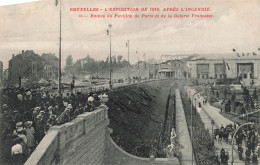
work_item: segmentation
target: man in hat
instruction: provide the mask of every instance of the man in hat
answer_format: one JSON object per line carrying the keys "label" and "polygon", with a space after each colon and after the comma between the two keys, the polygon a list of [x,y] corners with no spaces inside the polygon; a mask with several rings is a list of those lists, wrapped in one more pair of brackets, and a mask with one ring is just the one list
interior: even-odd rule
{"label": "man in hat", "polygon": [[77,107],[74,112],[73,117],[76,118],[80,113],[80,109],[81,108]]}
{"label": "man in hat", "polygon": [[45,134],[45,129],[46,131],[45,126],[43,119],[43,117],[40,113],[36,118],[37,118],[36,125],[36,131],[35,129],[36,133],[35,136],[37,143],[41,143],[40,142],[44,136]]}
{"label": "man in hat", "polygon": [[241,143],[240,145],[239,143],[238,148],[239,159],[242,160],[243,150]]}
{"label": "man in hat", "polygon": [[36,124],[37,119],[36,118],[38,114],[39,116],[40,108],[41,107],[35,107],[32,114],[34,124],[35,122]]}
{"label": "man in hat", "polygon": [[58,116],[54,115],[50,115],[50,117],[47,122],[48,127],[50,128],[52,126],[57,125],[56,117]]}
{"label": "man in hat", "polygon": [[23,153],[25,153],[27,143],[27,139],[25,135],[24,134],[24,129],[21,127],[20,127],[16,129],[17,133],[17,136],[22,139],[21,146],[22,144]]}
{"label": "man in hat", "polygon": [[226,154],[224,149],[222,148],[220,152],[220,155],[221,163],[224,164],[226,163]]}
{"label": "man in hat", "polygon": [[96,106],[95,108],[94,102],[93,104],[94,99],[91,95],[88,99],[87,106],[87,112],[91,112],[95,110]]}
{"label": "man in hat", "polygon": [[71,109],[67,108],[65,110],[63,121],[64,123],[72,121],[71,120],[71,116],[70,115]]}
{"label": "man in hat", "polygon": [[48,107],[49,115],[52,115],[53,113],[53,107],[51,106]]}
{"label": "man in hat", "polygon": [[31,121],[27,121],[24,123],[25,129],[25,130],[27,141],[27,153],[26,153],[28,157],[29,157],[32,151],[34,150],[36,142],[35,144],[35,131],[33,127],[32,126],[33,122]]}
{"label": "man in hat", "polygon": [[15,136],[19,135],[18,134],[17,130],[21,128],[23,129],[23,123],[21,122],[17,122],[16,124],[16,128],[13,132],[13,135]]}
{"label": "man in hat", "polygon": [[11,149],[11,154],[13,158],[13,163],[17,165],[22,165],[23,163],[23,151],[22,146],[21,144],[23,140],[20,138],[18,137],[14,139],[15,143],[15,144]]}
{"label": "man in hat", "polygon": [[71,121],[70,114],[70,109],[67,108],[63,111],[65,112],[62,112],[60,116],[56,119],[58,124],[64,124],[62,123],[70,122]]}
{"label": "man in hat", "polygon": [[95,107],[98,107],[102,104],[99,102],[99,98],[97,94],[93,94],[93,99],[94,97],[93,104]]}

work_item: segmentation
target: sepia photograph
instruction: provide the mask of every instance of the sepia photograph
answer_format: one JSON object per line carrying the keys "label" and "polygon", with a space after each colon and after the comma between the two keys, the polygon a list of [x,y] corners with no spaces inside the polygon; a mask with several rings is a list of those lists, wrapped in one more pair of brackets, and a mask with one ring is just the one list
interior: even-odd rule
{"label": "sepia photograph", "polygon": [[256,165],[260,164],[260,31],[260,0],[86,0],[1,0],[0,5],[0,165],[169,165]]}

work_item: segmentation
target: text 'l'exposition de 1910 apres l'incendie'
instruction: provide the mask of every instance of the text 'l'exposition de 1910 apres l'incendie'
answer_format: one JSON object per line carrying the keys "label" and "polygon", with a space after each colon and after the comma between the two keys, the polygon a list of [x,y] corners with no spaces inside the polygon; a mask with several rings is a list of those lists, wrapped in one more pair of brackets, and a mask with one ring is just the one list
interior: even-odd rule
{"label": "text 'l'exposition de 1910 apres l'incendie'", "polygon": [[[151,11],[155,11],[178,12],[207,12],[211,11],[211,8],[210,7],[206,7],[190,8],[189,7],[183,8],[174,7],[170,8],[90,8],[78,7],[76,8],[70,8],[70,11],[94,12],[99,12],[97,11],[104,12],[125,12],[129,11],[133,12],[137,12],[142,11],[140,12]],[[104,15],[106,14],[96,14],[92,13],[88,16],[89,15],[78,15],[81,17],[101,18],[109,17],[112,18],[138,18],[158,18],[175,17],[173,18],[185,17],[187,18],[192,17],[209,18],[214,16],[211,14],[202,14],[204,15],[198,14],[177,14],[171,15],[173,14],[167,14],[169,15],[163,14],[159,15],[158,13],[154,15],[152,14],[126,14],[118,14],[118,13],[111,15],[113,14]]]}

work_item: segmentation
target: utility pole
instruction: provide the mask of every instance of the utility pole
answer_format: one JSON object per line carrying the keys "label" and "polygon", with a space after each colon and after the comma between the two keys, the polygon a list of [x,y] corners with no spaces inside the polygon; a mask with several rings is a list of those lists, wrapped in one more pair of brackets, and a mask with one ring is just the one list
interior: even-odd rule
{"label": "utility pole", "polygon": [[[3,93],[2,92],[4,80],[3,75],[3,63],[4,62],[0,61],[0,114],[3,113],[3,108],[2,110],[3,106]],[[2,124],[1,122],[0,124]]]}
{"label": "utility pole", "polygon": [[130,68],[129,64],[130,66],[129,57],[129,49],[130,45],[129,44],[129,40],[127,41],[128,51],[128,82],[130,85],[130,71],[129,70]]}
{"label": "utility pole", "polygon": [[58,78],[58,91],[60,98],[61,96],[61,0],[60,1],[60,29],[58,30],[60,30],[59,45],[59,63]]}
{"label": "utility pole", "polygon": [[107,25],[109,26],[109,30],[110,42],[110,55],[109,59],[110,57],[109,64],[109,72],[110,76],[109,77],[109,86],[111,90],[112,88],[112,80],[111,67],[111,32],[112,24]]}

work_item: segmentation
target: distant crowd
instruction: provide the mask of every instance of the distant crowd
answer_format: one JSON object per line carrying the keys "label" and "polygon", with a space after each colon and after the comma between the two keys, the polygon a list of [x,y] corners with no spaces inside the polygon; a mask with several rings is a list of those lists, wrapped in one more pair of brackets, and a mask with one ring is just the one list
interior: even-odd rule
{"label": "distant crowd", "polygon": [[4,126],[4,132],[3,130],[4,139],[12,139],[14,146],[10,148],[13,159],[14,164],[23,164],[24,162],[30,155],[45,135],[50,127],[55,125],[59,125],[70,121],[80,114],[93,111],[101,104],[98,95],[93,93],[86,94],[78,93],[68,93],[64,96],[61,97],[56,94],[49,93],[48,91],[38,92],[32,91],[29,89],[16,88],[7,88],[3,90],[3,110],[2,114]]}
{"label": "distant crowd", "polygon": [[[258,163],[257,151],[257,147],[259,140],[259,135],[254,126],[246,126],[239,129],[234,138],[235,141],[234,146],[236,143],[237,147],[237,151],[238,153],[239,159],[245,161],[246,164],[250,164],[257,165]],[[234,135],[234,131],[238,128],[238,124],[234,123],[234,125],[230,124],[225,127],[222,125],[220,129],[215,129],[214,132],[214,137],[217,142],[225,142],[228,144],[232,144],[232,138]],[[216,164],[227,164],[229,159],[229,154],[223,147],[218,155],[217,153],[216,156]],[[245,148],[245,153],[244,151]]]}

